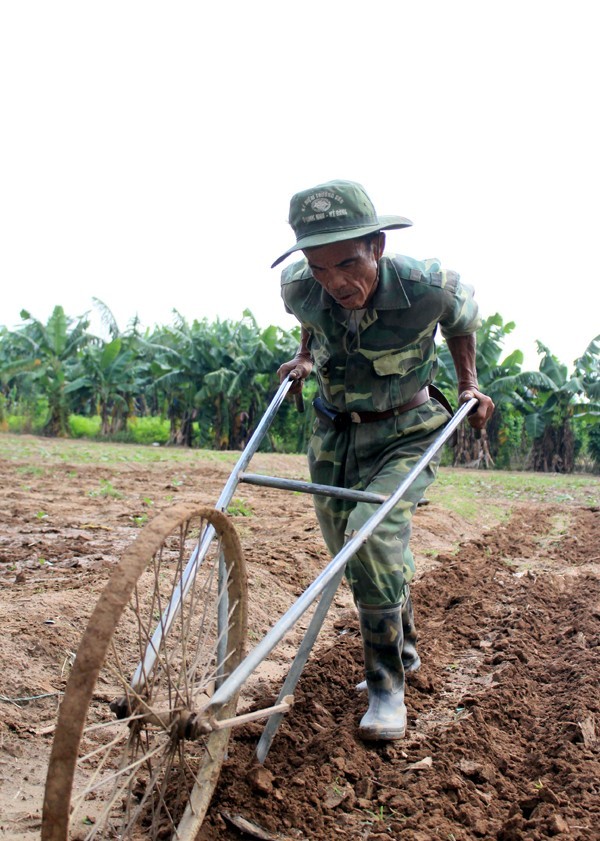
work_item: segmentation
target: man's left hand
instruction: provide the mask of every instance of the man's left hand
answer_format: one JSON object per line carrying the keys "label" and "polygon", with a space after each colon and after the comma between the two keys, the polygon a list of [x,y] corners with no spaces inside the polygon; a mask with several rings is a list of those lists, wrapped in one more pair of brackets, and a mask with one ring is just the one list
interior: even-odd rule
{"label": "man's left hand", "polygon": [[476,398],[479,402],[475,410],[468,415],[468,423],[475,429],[483,429],[494,412],[495,406],[491,398],[472,386],[463,390],[459,396],[459,404],[463,404],[467,402],[472,398]]}

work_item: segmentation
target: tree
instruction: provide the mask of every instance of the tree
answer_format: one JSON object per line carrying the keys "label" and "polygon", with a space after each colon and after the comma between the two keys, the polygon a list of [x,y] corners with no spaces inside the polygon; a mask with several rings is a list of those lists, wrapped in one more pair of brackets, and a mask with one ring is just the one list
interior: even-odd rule
{"label": "tree", "polygon": [[142,374],[143,368],[143,357],[138,348],[140,338],[137,329],[137,320],[134,320],[129,330],[121,332],[111,311],[100,299],[94,298],[95,305],[99,309],[103,324],[111,338],[106,342],[93,337],[82,351],[74,369],[74,378],[65,388],[65,393],[75,395],[88,400],[101,419],[100,435],[112,435],[125,429],[127,425],[127,420],[132,411],[134,399],[143,388]]}
{"label": "tree", "polygon": [[[523,353],[517,349],[502,359],[503,342],[516,326],[514,322],[505,322],[500,314],[497,313],[484,320],[477,334],[476,364],[480,389],[494,400],[496,408],[491,420],[478,437],[469,424],[463,424],[458,430],[453,462],[457,465],[492,467],[502,450],[518,446],[521,426],[520,416],[516,411],[522,400],[520,393],[535,383],[540,384],[540,376],[535,372],[522,372]],[[457,407],[457,381],[453,362],[448,347],[444,343],[439,350],[439,369],[434,382],[447,393],[451,403]]]}
{"label": "tree", "polygon": [[213,323],[195,320],[190,326],[179,313],[174,327],[162,329],[152,336],[150,343],[154,353],[150,369],[154,378],[154,388],[164,396],[171,425],[171,443],[191,446],[193,423],[197,422],[202,431],[203,441],[217,449],[235,449],[244,447],[257,417],[265,409],[269,397],[276,386],[276,370],[281,361],[294,353],[299,341],[297,332],[287,333],[274,325],[261,330],[251,312],[246,310],[241,321],[218,320]]}
{"label": "tree", "polygon": [[261,331],[250,310],[244,310],[242,321],[236,324],[229,322],[217,322],[217,339],[222,352],[219,368],[206,374],[198,397],[200,402],[208,401],[213,409],[214,446],[218,449],[243,448],[258,416],[263,413],[277,385],[275,372],[280,363],[295,352],[299,340],[298,331],[288,333],[273,325]]}
{"label": "tree", "polygon": [[529,465],[532,469],[547,472],[572,472],[575,464],[575,441],[573,429],[573,418],[586,418],[592,423],[596,423],[600,407],[600,364],[599,359],[600,335],[590,343],[582,356],[576,360],[573,373],[569,375],[567,366],[560,363],[547,346],[537,341],[538,351],[542,356],[539,368],[545,379],[545,384],[535,391],[534,399],[529,406],[525,419],[526,429],[533,441]]}
{"label": "tree", "polygon": [[169,444],[191,446],[193,438],[193,423],[198,415],[198,395],[205,375],[210,372],[215,362],[212,350],[214,343],[210,326],[206,320],[194,321],[190,326],[182,315],[177,313],[176,323],[171,327],[163,327],[154,332],[145,345],[149,353],[148,368],[157,402],[164,405],[171,427]]}
{"label": "tree", "polygon": [[7,331],[13,344],[13,361],[3,369],[3,377],[24,379],[35,386],[48,401],[48,415],[44,427],[45,434],[56,436],[67,436],[70,405],[66,390],[79,353],[91,339],[87,331],[89,324],[87,316],[82,316],[75,322],[66,316],[62,306],[56,306],[46,325],[25,310],[21,311],[21,317],[27,323],[16,331]]}
{"label": "tree", "polygon": [[100,434],[104,436],[118,432],[124,428],[131,408],[131,401],[137,390],[136,371],[136,358],[133,350],[126,345],[122,338],[118,337],[107,343],[96,343],[88,345],[83,352],[78,368],[83,373],[65,387],[65,393],[85,392],[93,402],[97,413],[101,419]]}
{"label": "tree", "polygon": [[600,470],[600,334],[592,340],[584,352],[584,354],[575,361],[575,368],[582,381],[586,403],[582,412],[579,408],[575,413],[574,420],[586,440],[587,452],[593,462],[596,470]]}

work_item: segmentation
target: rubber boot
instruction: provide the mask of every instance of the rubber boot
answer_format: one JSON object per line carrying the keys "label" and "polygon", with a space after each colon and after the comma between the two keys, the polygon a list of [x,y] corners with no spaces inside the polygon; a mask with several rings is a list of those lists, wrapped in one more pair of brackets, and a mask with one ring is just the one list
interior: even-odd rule
{"label": "rubber boot", "polygon": [[402,660],[403,635],[402,622],[402,609],[400,605],[382,606],[364,606],[359,605],[358,609],[364,650],[366,677],[369,699],[369,706],[359,725],[359,733],[362,739],[373,741],[389,741],[403,738],[406,730],[406,708],[404,702],[405,675]]}
{"label": "rubber boot", "polygon": [[[414,616],[412,602],[409,585],[405,584],[405,598],[402,610],[403,644],[402,651],[402,661],[404,668],[405,675],[411,673],[415,672],[421,667],[421,660],[416,648],[418,637],[414,621]],[[356,692],[361,692],[367,689],[367,681],[363,681],[356,686]]]}
{"label": "rubber boot", "polygon": [[406,595],[402,610],[403,641],[402,656],[402,661],[404,666],[405,674],[415,672],[421,667],[421,660],[417,651],[416,646],[418,637],[414,621],[414,616],[412,602],[409,585],[405,585],[405,591]]}

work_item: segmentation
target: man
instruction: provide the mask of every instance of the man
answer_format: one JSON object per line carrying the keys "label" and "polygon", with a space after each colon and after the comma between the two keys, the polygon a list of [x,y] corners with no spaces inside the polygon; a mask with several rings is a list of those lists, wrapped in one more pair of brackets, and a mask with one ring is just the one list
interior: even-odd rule
{"label": "man", "polygon": [[[283,269],[282,294],[286,308],[301,322],[301,343],[296,357],[279,368],[279,377],[297,379],[291,390],[299,391],[314,365],[320,394],[315,403],[317,418],[309,446],[309,466],[313,482],[391,495],[449,420],[449,411],[428,393],[437,369],[434,336],[439,324],[456,367],[460,403],[477,397],[479,407],[468,419],[473,428],[482,429],[494,409],[491,399],[479,391],[475,363],[475,332],[481,323],[472,292],[453,271],[441,271],[437,261],[420,261],[397,255],[384,255],[385,230],[410,226],[410,220],[397,216],[379,217],[361,184],[338,180],[319,185],[292,196],[289,219],[297,242],[275,261],[273,267],[295,251],[303,251],[304,259]],[[405,674],[420,667],[409,585],[414,573],[414,560],[409,545],[412,515],[427,486],[435,479],[439,457],[420,474],[411,489],[347,565],[346,573],[358,610],[364,650],[369,706],[358,727],[362,738],[382,741],[403,738],[406,729]],[[371,515],[377,506],[314,496],[316,512],[328,549],[334,556]]]}

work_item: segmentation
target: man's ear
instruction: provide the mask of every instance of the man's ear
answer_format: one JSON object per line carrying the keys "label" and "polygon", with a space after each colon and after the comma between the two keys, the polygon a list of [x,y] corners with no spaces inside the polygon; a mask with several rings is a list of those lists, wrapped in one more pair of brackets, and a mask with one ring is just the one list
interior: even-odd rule
{"label": "man's ear", "polygon": [[379,234],[378,238],[375,242],[375,255],[377,260],[381,259],[385,250],[386,236],[382,230]]}

